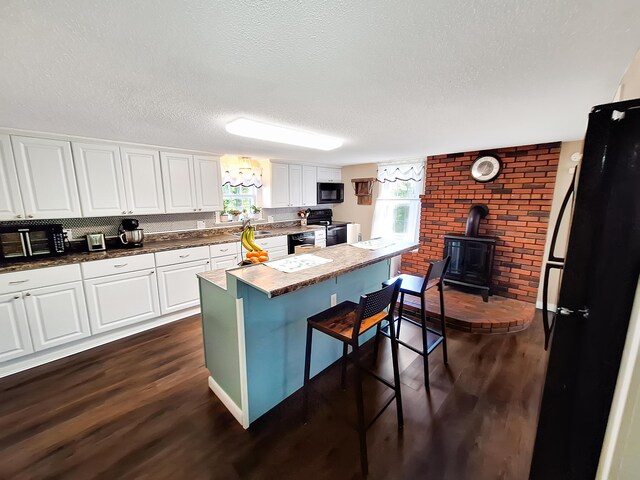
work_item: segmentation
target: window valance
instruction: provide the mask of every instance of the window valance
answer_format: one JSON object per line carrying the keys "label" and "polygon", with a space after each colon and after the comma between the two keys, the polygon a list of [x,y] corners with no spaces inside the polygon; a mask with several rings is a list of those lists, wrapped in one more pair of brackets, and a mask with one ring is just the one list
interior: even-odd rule
{"label": "window valance", "polygon": [[424,178],[425,168],[425,161],[416,161],[414,162],[401,163],[381,164],[378,167],[376,180],[382,183],[386,182],[405,181],[412,180],[420,183]]}
{"label": "window valance", "polygon": [[262,187],[262,167],[260,161],[247,157],[222,157],[221,161],[222,171],[222,185],[228,184],[233,187],[240,187],[238,186],[249,187],[254,186],[258,188]]}

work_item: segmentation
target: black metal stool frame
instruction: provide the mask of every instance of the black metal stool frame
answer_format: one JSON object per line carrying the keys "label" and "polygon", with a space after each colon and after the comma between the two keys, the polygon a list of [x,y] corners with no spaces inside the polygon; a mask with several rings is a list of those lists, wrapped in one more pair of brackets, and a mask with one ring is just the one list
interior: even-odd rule
{"label": "black metal stool frame", "polygon": [[[448,364],[448,356],[446,340],[446,321],[444,299],[444,277],[450,263],[450,255],[444,259],[430,263],[419,291],[413,291],[400,287],[400,302],[398,310],[398,317],[393,320],[399,322],[395,333],[390,327],[388,333],[378,324],[374,346],[374,362],[378,355],[380,333],[389,338],[395,335],[397,343],[415,352],[423,357],[423,364],[425,384],[425,388],[429,389],[429,379],[428,356],[438,345],[442,344],[444,365]],[[427,325],[426,304],[425,295],[426,291],[435,286],[438,288],[439,294],[441,331],[435,330]],[[399,339],[401,324],[402,319],[421,328],[423,349],[421,350]],[[405,294],[420,297],[421,303],[421,321],[419,322],[403,316]],[[435,342],[429,347],[426,332],[430,332],[438,336]],[[382,285],[390,284],[396,279],[392,279]],[[396,278],[402,279],[403,274]]]}
{"label": "black metal stool frame", "polygon": [[[305,424],[308,419],[308,400],[309,396],[312,336],[313,330],[316,329],[343,342],[341,385],[344,390],[346,383],[347,360],[351,361],[355,365],[357,421],[356,429],[359,435],[361,467],[363,475],[368,475],[368,460],[366,440],[366,432],[381,415],[395,398],[397,407],[398,428],[403,429],[403,414],[399,375],[397,339],[394,330],[394,311],[401,284],[401,278],[376,292],[361,296],[359,304],[352,302],[344,302],[316,315],[309,317],[307,327],[303,395],[303,419]],[[393,384],[384,379],[362,366],[359,339],[360,335],[387,319],[391,334],[391,347],[394,380]],[[347,339],[343,336],[319,329],[313,325],[315,318],[321,318],[323,314],[341,305],[352,306],[357,309],[351,338]],[[393,390],[393,394],[369,423],[365,425],[363,392],[362,387],[362,373],[366,373]],[[388,311],[385,317],[365,330],[360,331],[362,321],[384,311],[388,306]],[[349,346],[353,347],[351,357],[347,354]]]}

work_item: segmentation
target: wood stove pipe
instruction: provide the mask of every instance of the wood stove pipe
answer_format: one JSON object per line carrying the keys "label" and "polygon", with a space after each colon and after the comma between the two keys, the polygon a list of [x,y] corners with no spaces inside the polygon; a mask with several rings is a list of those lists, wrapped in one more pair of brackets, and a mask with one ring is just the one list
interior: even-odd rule
{"label": "wood stove pipe", "polygon": [[486,217],[489,212],[488,206],[484,204],[475,204],[471,206],[468,216],[466,224],[465,232],[465,236],[470,237],[477,237],[478,233],[480,220]]}

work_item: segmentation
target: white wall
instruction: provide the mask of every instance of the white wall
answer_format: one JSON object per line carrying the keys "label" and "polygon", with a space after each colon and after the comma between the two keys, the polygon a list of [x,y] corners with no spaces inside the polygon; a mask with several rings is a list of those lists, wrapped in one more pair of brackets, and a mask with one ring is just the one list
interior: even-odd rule
{"label": "white wall", "polygon": [[[541,309],[542,303],[542,297],[544,274],[544,270],[549,252],[551,240],[562,202],[566,193],[570,186],[573,176],[571,169],[576,167],[577,163],[571,160],[572,153],[582,153],[583,145],[583,141],[562,142],[552,204],[552,208],[550,214],[547,233],[547,239],[544,254],[540,279],[540,284],[538,292],[537,307]],[[555,255],[563,257],[566,250],[570,226],[569,219],[571,215],[568,211],[564,216],[563,220],[561,224],[557,241]],[[561,275],[559,270],[555,269],[550,272],[549,291],[549,303],[550,309],[555,309],[557,302],[557,296]]]}
{"label": "white wall", "polygon": [[348,221],[361,224],[361,229],[362,239],[366,240],[370,239],[375,204],[378,194],[378,189],[379,183],[375,181],[373,189],[371,205],[358,205],[357,201],[351,181],[354,178],[367,178],[371,177],[375,178],[377,174],[377,164],[362,164],[358,165],[347,166],[342,168],[342,179],[345,185],[345,199],[343,203],[335,205],[333,209],[333,219],[341,221]]}

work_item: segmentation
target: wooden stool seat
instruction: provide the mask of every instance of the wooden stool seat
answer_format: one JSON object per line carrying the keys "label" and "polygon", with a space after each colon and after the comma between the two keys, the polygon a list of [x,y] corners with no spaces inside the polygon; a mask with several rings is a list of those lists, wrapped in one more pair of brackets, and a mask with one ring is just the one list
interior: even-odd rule
{"label": "wooden stool seat", "polygon": [[[359,304],[351,301],[345,301],[309,318],[308,321],[314,328],[342,341],[351,344],[354,337],[353,330],[356,322],[357,312]],[[383,311],[361,320],[358,336],[360,335],[384,320],[388,316],[387,312]]]}
{"label": "wooden stool seat", "polygon": [[420,293],[429,289],[437,285],[439,281],[439,278],[434,278],[427,281],[427,285],[424,287],[425,279],[426,278],[407,274],[401,274],[383,283],[383,285],[389,285],[393,283],[398,279],[402,279],[400,291],[402,293],[418,296],[422,294]]}

